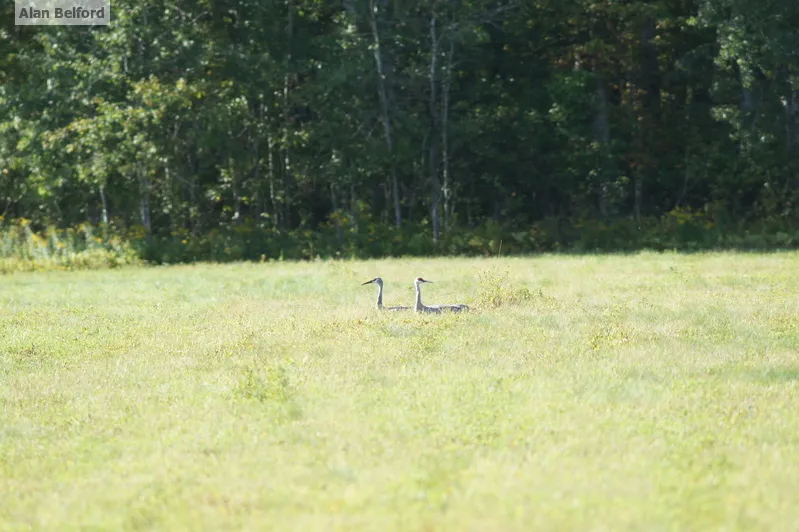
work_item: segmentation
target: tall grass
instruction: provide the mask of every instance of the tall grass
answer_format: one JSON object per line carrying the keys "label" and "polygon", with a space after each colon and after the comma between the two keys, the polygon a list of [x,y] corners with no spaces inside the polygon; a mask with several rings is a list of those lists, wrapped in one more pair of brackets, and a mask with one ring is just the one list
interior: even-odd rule
{"label": "tall grass", "polygon": [[33,231],[29,220],[22,218],[5,223],[0,218],[0,274],[19,272],[95,269],[112,268],[140,263],[137,253],[132,244],[122,239],[120,235],[107,228],[95,228],[88,224],[82,224],[75,228],[59,229],[51,226],[39,233]]}
{"label": "tall grass", "polygon": [[361,259],[412,256],[416,257],[525,255],[555,252],[576,252],[581,253],[647,250],[661,251],[756,250],[790,249],[799,247],[799,230],[789,218],[733,222],[709,212],[676,209],[662,216],[637,219],[587,220],[572,218],[551,218],[529,223],[497,223],[491,220],[474,227],[456,226],[442,232],[438,243],[434,243],[430,224],[405,222],[400,228],[379,223],[363,212],[358,221],[336,212],[325,222],[314,228],[303,227],[285,230],[247,219],[237,224],[222,225],[195,234],[182,227],[149,233],[140,225],[123,226],[119,223],[96,227],[86,224],[64,230],[51,227],[35,232],[28,219],[20,219],[5,223],[0,217],[0,273],[41,270],[106,268],[139,263],[168,264],[202,262],[222,262],[325,259],[332,258]]}
{"label": "tall grass", "polygon": [[[20,274],[0,292],[0,530],[201,530],[402,531],[655,530],[796,531],[799,520],[799,298],[799,252],[784,253],[587,255],[526,258],[468,258],[203,264],[64,273]],[[426,303],[469,303],[471,311],[455,314],[381,313],[374,308],[376,288],[360,284],[379,274],[386,282],[385,304],[412,304],[415,294],[411,279],[419,275],[435,282],[423,288]]]}

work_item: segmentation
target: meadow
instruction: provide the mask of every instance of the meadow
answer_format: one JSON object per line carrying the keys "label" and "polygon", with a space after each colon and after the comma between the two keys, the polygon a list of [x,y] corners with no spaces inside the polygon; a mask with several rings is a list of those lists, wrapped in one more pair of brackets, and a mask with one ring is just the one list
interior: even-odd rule
{"label": "meadow", "polygon": [[[429,530],[466,531],[565,530],[799,530],[799,252],[769,253],[584,255],[477,259],[418,259],[210,264],[89,271],[22,273],[0,277],[0,530]],[[379,275],[385,280],[385,305],[413,304],[412,279],[419,274],[435,283],[423,286],[424,303],[468,303],[473,310],[462,314],[379,313],[375,308],[376,286],[359,284]]]}

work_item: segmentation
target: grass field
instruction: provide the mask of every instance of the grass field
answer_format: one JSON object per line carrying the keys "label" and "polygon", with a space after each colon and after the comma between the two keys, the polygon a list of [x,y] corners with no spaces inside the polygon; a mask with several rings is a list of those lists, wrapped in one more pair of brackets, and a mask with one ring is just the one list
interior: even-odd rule
{"label": "grass field", "polygon": [[[686,255],[645,253],[637,255],[176,266],[92,272],[23,274],[0,278],[0,530],[480,530],[799,530],[799,253]],[[379,274],[386,282],[385,305],[413,304],[412,278],[420,274],[436,283],[422,286],[425,303],[470,303],[473,312],[451,315],[379,314],[375,309],[376,286],[359,284]]]}

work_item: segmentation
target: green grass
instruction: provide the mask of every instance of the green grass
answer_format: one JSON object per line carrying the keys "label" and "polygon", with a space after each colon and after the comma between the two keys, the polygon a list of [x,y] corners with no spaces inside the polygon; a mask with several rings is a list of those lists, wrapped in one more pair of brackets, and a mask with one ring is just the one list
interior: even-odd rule
{"label": "green grass", "polygon": [[[799,530],[799,294],[799,253],[681,255],[646,255],[205,265],[11,275],[0,279],[0,530],[48,530],[472,530]],[[374,309],[375,287],[358,285],[378,274],[386,281],[385,305],[413,304],[412,278],[420,274],[436,283],[423,286],[425,303],[468,303],[474,311],[459,315],[380,314]]]}

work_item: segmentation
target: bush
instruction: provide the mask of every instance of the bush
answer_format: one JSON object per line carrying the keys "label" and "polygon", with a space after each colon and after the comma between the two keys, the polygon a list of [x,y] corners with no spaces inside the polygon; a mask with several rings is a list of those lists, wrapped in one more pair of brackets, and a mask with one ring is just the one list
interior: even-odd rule
{"label": "bush", "polygon": [[23,218],[6,223],[0,219],[0,273],[59,270],[94,269],[112,268],[141,263],[134,246],[111,228],[96,228],[83,224],[75,228],[59,230],[51,226],[39,234],[31,228],[29,220]]}
{"label": "bush", "polygon": [[750,223],[726,221],[721,229],[711,212],[676,209],[663,216],[638,219],[593,220],[550,218],[522,227],[490,221],[474,228],[456,227],[442,233],[438,247],[433,244],[429,223],[405,223],[399,228],[374,222],[368,215],[362,215],[358,225],[342,214],[314,230],[306,228],[284,231],[258,225],[250,220],[195,236],[182,229],[170,234],[149,234],[138,224],[121,231],[113,225],[96,227],[84,224],[74,228],[58,229],[50,227],[36,233],[26,218],[5,223],[0,218],[0,273],[41,270],[111,268],[144,262],[162,264],[208,261],[217,262],[285,260],[313,260],[317,258],[346,258],[361,259],[404,256],[487,256],[557,252],[613,252],[643,250],[777,249],[799,247],[799,230],[793,220],[769,219]]}

